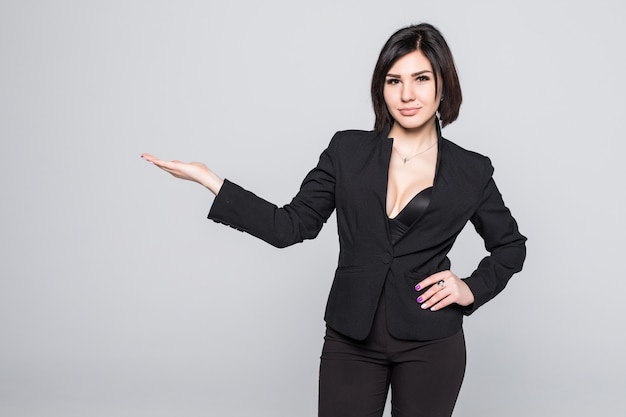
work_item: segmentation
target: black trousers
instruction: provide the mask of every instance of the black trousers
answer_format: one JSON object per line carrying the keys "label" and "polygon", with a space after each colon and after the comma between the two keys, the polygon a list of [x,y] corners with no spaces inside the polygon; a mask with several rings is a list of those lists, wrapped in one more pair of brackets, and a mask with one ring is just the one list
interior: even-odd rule
{"label": "black trousers", "polygon": [[321,358],[319,385],[319,417],[382,417],[388,391],[391,386],[392,417],[450,417],[457,399],[465,373],[466,355],[463,331],[447,338],[422,342],[399,340],[390,335],[387,329],[385,308],[382,296],[372,329],[367,339],[359,341],[347,337],[327,327]]}

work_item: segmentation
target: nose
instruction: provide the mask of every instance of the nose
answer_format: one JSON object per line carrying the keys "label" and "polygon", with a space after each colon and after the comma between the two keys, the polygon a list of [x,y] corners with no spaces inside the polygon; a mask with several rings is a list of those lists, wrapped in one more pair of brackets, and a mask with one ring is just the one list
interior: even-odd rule
{"label": "nose", "polygon": [[415,95],[412,87],[409,83],[405,83],[402,85],[401,98],[403,102],[409,102],[415,100]]}

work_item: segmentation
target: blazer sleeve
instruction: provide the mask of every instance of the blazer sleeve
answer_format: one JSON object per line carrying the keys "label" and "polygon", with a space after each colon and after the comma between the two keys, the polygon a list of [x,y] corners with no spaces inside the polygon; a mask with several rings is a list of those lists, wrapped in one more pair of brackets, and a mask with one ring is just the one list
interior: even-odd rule
{"label": "blazer sleeve", "polygon": [[333,156],[337,135],[335,135],[329,146],[321,155],[317,166],[309,172],[303,181],[299,191],[289,204],[279,207],[263,199],[235,184],[226,180],[215,199],[210,210],[208,218],[220,223],[225,224],[259,238],[276,247],[283,248],[305,240],[315,238],[335,208],[335,169]]}
{"label": "blazer sleeve", "polygon": [[492,164],[488,161],[488,179],[477,210],[470,219],[478,234],[483,238],[486,249],[490,254],[481,260],[477,268],[470,277],[463,279],[471,290],[475,299],[474,303],[465,309],[464,314],[469,315],[503,290],[514,273],[521,271],[526,254],[526,238],[519,232],[517,223],[504,203],[501,195],[492,176],[493,170]]}

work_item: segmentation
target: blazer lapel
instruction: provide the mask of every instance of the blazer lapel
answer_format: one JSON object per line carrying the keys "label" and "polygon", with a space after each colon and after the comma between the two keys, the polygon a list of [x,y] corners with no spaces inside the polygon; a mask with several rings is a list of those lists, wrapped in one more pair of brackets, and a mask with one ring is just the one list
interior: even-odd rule
{"label": "blazer lapel", "polygon": [[387,211],[387,203],[388,181],[389,170],[391,157],[393,146],[393,139],[388,137],[390,128],[388,128],[380,134],[379,140],[377,145],[378,153],[378,158],[377,165],[381,171],[376,177],[381,179],[380,180],[376,187],[376,191],[377,197],[380,203],[380,210],[384,220],[386,235],[390,245],[391,245],[391,234],[389,226]]}

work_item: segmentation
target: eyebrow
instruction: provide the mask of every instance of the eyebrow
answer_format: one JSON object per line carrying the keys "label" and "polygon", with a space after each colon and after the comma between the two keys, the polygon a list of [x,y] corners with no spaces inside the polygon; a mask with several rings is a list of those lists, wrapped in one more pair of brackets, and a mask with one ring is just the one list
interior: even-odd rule
{"label": "eyebrow", "polygon": [[[432,71],[428,70],[424,70],[411,74],[411,77],[415,77],[426,73],[432,73]],[[396,78],[401,78],[401,75],[394,74],[389,73],[385,76],[387,77]]]}

